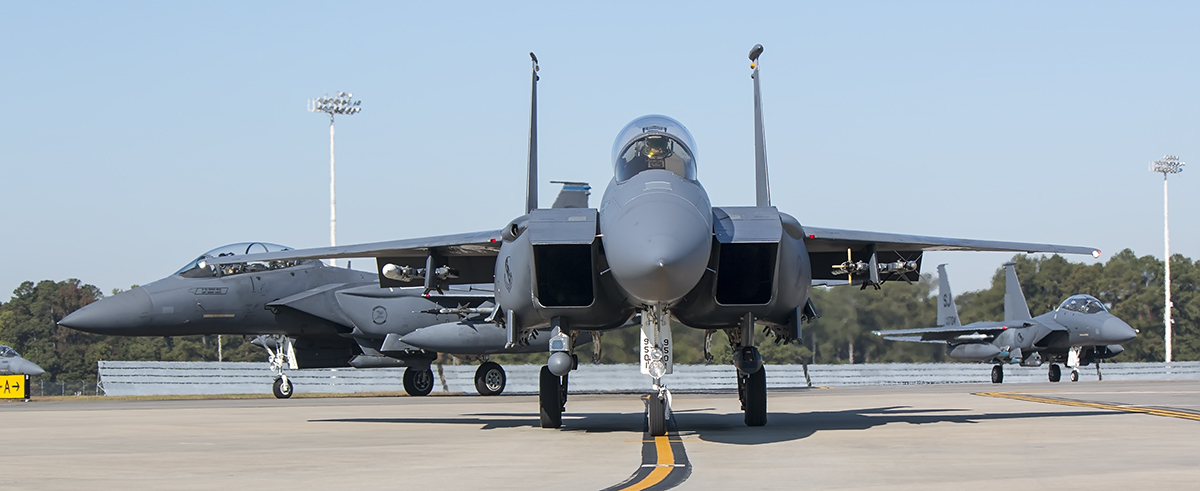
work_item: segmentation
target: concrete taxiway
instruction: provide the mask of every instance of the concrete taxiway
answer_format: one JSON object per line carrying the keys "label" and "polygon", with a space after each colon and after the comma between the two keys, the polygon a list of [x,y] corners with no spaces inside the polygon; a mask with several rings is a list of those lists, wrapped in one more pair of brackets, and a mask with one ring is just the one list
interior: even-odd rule
{"label": "concrete taxiway", "polygon": [[496,489],[681,489],[964,489],[1070,487],[1193,489],[1200,477],[1200,381],[1138,382],[1109,381],[1049,384],[983,384],[815,389],[770,392],[768,426],[745,428],[735,393],[675,395],[675,432],[655,440],[644,433],[644,402],[633,394],[571,395],[562,430],[539,429],[535,396],[465,397],[136,401],[40,401],[0,404],[0,489],[199,489],[417,487]]}

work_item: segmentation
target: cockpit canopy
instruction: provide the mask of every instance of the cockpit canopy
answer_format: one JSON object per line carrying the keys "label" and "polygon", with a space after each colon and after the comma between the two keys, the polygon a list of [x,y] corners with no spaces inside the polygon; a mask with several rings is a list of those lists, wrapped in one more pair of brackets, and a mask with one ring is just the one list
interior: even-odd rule
{"label": "cockpit canopy", "polygon": [[15,350],[8,346],[0,345],[0,358],[12,358],[19,357],[18,353]]}
{"label": "cockpit canopy", "polygon": [[1107,308],[1097,299],[1089,295],[1085,295],[1081,294],[1072,296],[1068,298],[1061,304],[1059,308],[1086,314],[1091,314],[1103,312],[1107,312]]}
{"label": "cockpit canopy", "polygon": [[647,115],[636,119],[623,128],[616,139],[613,149],[614,172],[617,182],[624,181],[643,171],[653,169],[662,169],[670,171],[685,179],[696,180],[695,151],[696,147],[692,136],[682,124],[671,118],[660,115]]}
{"label": "cockpit canopy", "polygon": [[225,276],[244,273],[286,268],[306,263],[312,261],[279,261],[226,264],[218,266],[203,264],[205,259],[233,255],[239,255],[286,251],[292,249],[287,247],[275,244],[256,242],[244,242],[224,246],[214,249],[203,254],[174,274],[189,278],[201,278]]}

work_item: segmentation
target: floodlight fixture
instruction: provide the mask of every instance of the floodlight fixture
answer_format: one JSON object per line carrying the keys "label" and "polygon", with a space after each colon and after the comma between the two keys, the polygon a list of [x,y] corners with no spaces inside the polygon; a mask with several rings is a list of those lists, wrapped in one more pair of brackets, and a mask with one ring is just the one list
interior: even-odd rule
{"label": "floodlight fixture", "polygon": [[[336,246],[336,213],[334,137],[335,133],[334,120],[335,115],[354,115],[361,111],[361,101],[353,99],[353,93],[338,91],[336,97],[325,96],[315,99],[310,99],[308,103],[308,111],[314,112],[328,113],[330,120],[330,246]],[[336,258],[330,262],[336,267]]]}

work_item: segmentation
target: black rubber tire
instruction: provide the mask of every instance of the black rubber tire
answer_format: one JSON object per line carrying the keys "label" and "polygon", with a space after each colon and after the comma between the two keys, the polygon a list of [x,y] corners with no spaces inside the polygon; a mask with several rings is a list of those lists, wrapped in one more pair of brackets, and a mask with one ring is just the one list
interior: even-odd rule
{"label": "black rubber tire", "polygon": [[563,407],[561,397],[560,377],[552,373],[547,366],[543,366],[540,373],[539,388],[540,423],[542,428],[559,428],[562,424],[562,411]]}
{"label": "black rubber tire", "polygon": [[563,375],[560,380],[560,397],[562,412],[566,412],[566,406],[568,397],[569,373],[567,375]]}
{"label": "black rubber tire", "polygon": [[293,386],[290,380],[285,381],[285,378],[276,378],[273,384],[273,393],[276,398],[283,399],[290,398],[293,393]]}
{"label": "black rubber tire", "polygon": [[744,421],[747,426],[764,426],[767,421],[767,393],[765,367],[762,367],[756,372],[749,374],[745,382],[745,396],[744,400],[745,416]]}
{"label": "black rubber tire", "polygon": [[997,384],[1001,384],[1003,381],[1003,365],[994,365],[991,372],[991,379],[992,383]]}
{"label": "black rubber tire", "polygon": [[648,404],[648,428],[651,436],[663,436],[667,434],[666,421],[666,406],[665,401],[661,400],[658,394],[650,394]]}
{"label": "black rubber tire", "polygon": [[1061,369],[1059,365],[1055,364],[1051,364],[1048,373],[1048,377],[1050,382],[1059,382],[1061,379]]}
{"label": "black rubber tire", "polygon": [[492,396],[501,394],[506,386],[506,374],[503,368],[499,364],[492,362],[483,362],[476,371],[474,380],[477,391],[480,395],[487,396]]}
{"label": "black rubber tire", "polygon": [[403,385],[407,394],[411,396],[425,396],[431,393],[434,385],[434,381],[432,371],[428,369],[421,369],[410,367],[405,370],[403,377]]}
{"label": "black rubber tire", "polygon": [[1072,370],[1070,378],[1072,382],[1078,382],[1079,378],[1079,372],[1075,370]]}

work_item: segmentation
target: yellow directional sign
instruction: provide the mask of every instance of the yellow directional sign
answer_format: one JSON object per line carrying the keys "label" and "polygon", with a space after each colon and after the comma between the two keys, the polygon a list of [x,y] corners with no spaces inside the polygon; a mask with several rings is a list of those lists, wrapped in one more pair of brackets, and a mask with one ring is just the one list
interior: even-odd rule
{"label": "yellow directional sign", "polygon": [[0,377],[0,399],[29,399],[29,395],[30,391],[28,381],[30,376],[26,375],[4,375]]}

